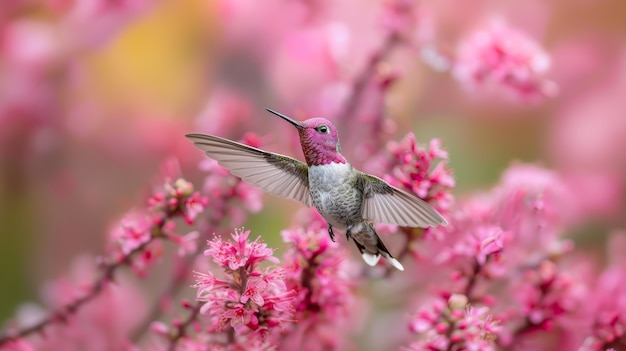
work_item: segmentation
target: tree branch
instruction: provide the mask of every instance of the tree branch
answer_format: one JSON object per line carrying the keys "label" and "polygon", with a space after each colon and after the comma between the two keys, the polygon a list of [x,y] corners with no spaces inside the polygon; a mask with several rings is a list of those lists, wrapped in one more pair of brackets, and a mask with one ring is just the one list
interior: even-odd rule
{"label": "tree branch", "polygon": [[[150,239],[132,250],[118,261],[106,264],[103,268],[102,276],[94,283],[86,294],[78,298],[59,308],[55,311],[49,314],[49,316],[32,326],[13,331],[8,331],[0,336],[0,346],[12,341],[22,338],[35,333],[40,333],[48,326],[58,322],[65,322],[69,316],[78,312],[81,307],[99,295],[109,283],[113,280],[115,272],[121,267],[131,263],[131,257],[136,254],[143,251],[151,243],[157,239],[158,235],[152,235]],[[158,226],[159,231],[162,229],[164,220]]]}
{"label": "tree branch", "polygon": [[182,322],[176,326],[175,333],[171,336],[170,341],[168,347],[168,351],[175,351],[177,343],[184,337],[187,335],[187,327],[191,325],[196,319],[199,313],[202,303],[200,302],[196,302],[195,305],[190,306],[190,310],[191,312],[189,316]]}
{"label": "tree branch", "polygon": [[346,101],[344,107],[340,112],[337,119],[342,124],[347,121],[351,120],[356,109],[366,88],[368,83],[374,75],[379,64],[385,59],[386,59],[395,46],[402,40],[397,32],[390,32],[385,38],[381,47],[372,54],[364,69],[358,74],[352,85],[352,89],[350,97]]}

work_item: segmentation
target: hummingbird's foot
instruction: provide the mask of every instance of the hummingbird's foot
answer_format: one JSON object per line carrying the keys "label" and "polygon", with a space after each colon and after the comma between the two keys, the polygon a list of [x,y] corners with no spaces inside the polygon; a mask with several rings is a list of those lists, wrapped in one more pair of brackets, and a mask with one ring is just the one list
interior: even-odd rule
{"label": "hummingbird's foot", "polygon": [[329,223],[328,226],[328,232],[332,242],[336,242],[335,237],[332,226]]}

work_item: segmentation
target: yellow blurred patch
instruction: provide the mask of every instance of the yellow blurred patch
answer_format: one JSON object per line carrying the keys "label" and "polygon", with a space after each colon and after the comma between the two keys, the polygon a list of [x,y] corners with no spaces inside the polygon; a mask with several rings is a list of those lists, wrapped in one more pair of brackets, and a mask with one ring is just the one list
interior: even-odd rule
{"label": "yellow blurred patch", "polygon": [[113,105],[161,111],[171,115],[187,111],[201,99],[208,77],[207,67],[211,66],[211,49],[215,41],[214,13],[204,0],[165,0],[142,16],[133,20],[106,46],[101,51],[93,53],[88,61],[97,94]]}

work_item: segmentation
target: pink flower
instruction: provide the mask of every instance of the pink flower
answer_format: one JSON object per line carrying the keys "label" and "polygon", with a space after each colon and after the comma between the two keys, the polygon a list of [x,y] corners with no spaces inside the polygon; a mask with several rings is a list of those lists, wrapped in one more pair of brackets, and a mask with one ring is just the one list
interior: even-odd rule
{"label": "pink flower", "polygon": [[231,236],[234,242],[229,241],[225,241],[217,237],[213,240],[208,242],[209,249],[205,250],[204,255],[211,257],[213,261],[224,267],[234,271],[240,268],[244,268],[248,270],[254,270],[261,261],[268,261],[278,263],[278,259],[273,256],[273,250],[264,243],[259,241],[259,237],[252,242],[248,241],[250,231],[236,230]]}
{"label": "pink flower", "polygon": [[222,314],[221,319],[229,319],[231,326],[237,329],[245,326],[251,322],[254,312],[250,310],[245,308],[244,304],[236,304],[235,306],[228,309]]}
{"label": "pink flower", "polygon": [[524,100],[537,99],[554,95],[557,89],[554,83],[546,79],[545,76],[550,66],[550,58],[538,44],[524,33],[501,22],[493,21],[486,26],[472,33],[465,38],[459,46],[453,72],[457,80],[467,88],[474,91],[479,90],[493,92],[499,95],[510,95]]}
{"label": "pink flower", "polygon": [[120,222],[114,228],[110,233],[111,245],[111,253],[109,254],[112,260],[120,263],[125,262],[129,262],[135,273],[141,276],[145,276],[148,268],[153,266],[162,255],[163,251],[162,243],[153,237],[153,231],[161,225],[161,219],[158,218],[144,212],[140,212],[132,211],[124,216]]}
{"label": "pink flower", "polygon": [[217,279],[212,272],[196,273],[197,301],[201,302],[200,314],[206,317],[210,333],[222,333],[229,327],[234,328],[235,332],[243,338],[262,343],[270,342],[279,336],[281,329],[286,327],[286,323],[292,320],[294,293],[285,285],[285,275],[283,269],[276,266],[271,266],[264,270],[258,270],[259,263],[277,263],[278,261],[273,255],[273,250],[257,239],[252,242],[248,240],[249,232],[240,230],[231,235],[232,240],[224,241],[217,237],[208,242],[209,247],[204,254],[211,257],[216,263],[224,268],[225,279]]}
{"label": "pink flower", "polygon": [[149,207],[147,211],[134,211],[127,214],[111,232],[111,239],[113,246],[112,259],[121,262],[130,262],[137,273],[143,275],[147,267],[151,266],[162,255],[162,243],[155,239],[166,238],[180,245],[179,250],[180,255],[195,252],[197,238],[199,234],[193,232],[181,237],[174,232],[176,225],[174,218],[181,215],[191,225],[198,214],[203,211],[207,201],[205,197],[194,191],[192,184],[183,179],[179,179],[173,183],[167,182],[150,197],[147,202]]}
{"label": "pink flower", "polygon": [[482,265],[485,264],[488,256],[497,254],[502,251],[503,247],[503,239],[502,230],[499,228],[490,228],[487,232],[483,232],[482,241],[481,239],[480,245],[479,252],[477,256],[477,262]]}
{"label": "pink flower", "polygon": [[[461,202],[450,215],[450,225],[429,230],[426,234],[420,258],[440,265],[443,272],[452,269],[452,283],[449,288],[443,287],[444,291],[461,292],[473,302],[485,303],[495,311],[505,311],[497,317],[505,322],[499,333],[501,345],[518,344],[529,332],[550,330],[556,326],[568,326],[578,319],[581,305],[588,293],[587,264],[557,264],[574,247],[571,242],[560,237],[569,221],[570,192],[557,173],[531,165],[514,165],[504,172],[501,182],[489,192],[473,196]],[[497,298],[489,294],[495,285],[507,291],[499,293]],[[580,334],[574,330],[569,335]]]}
{"label": "pink flower", "polygon": [[423,148],[417,145],[414,133],[409,133],[399,142],[390,142],[387,147],[391,155],[391,159],[388,164],[385,179],[394,185],[402,187],[414,193],[432,205],[444,214],[448,211],[453,202],[451,191],[455,185],[455,181],[452,175],[452,171],[448,166],[448,153],[441,148],[441,142],[437,139],[431,140],[427,148]]}
{"label": "pink flower", "polygon": [[135,249],[151,240],[151,230],[154,224],[155,224],[151,216],[146,213],[136,212],[132,212],[125,215],[120,222],[111,232],[111,238],[114,243],[119,246],[121,253],[126,255]]}
{"label": "pink flower", "polygon": [[198,192],[196,192],[187,197],[183,202],[182,208],[181,210],[183,217],[188,224],[193,224],[197,216],[204,211],[209,200]]}
{"label": "pink flower", "polygon": [[626,279],[623,272],[626,267],[623,251],[626,247],[626,232],[615,232],[609,238],[607,246],[609,263],[607,267],[601,272],[595,285],[590,292],[590,297],[584,302],[588,307],[585,316],[588,328],[585,334],[584,341],[578,351],[599,351],[614,347],[620,349],[626,346],[626,297]]}
{"label": "pink flower", "polygon": [[259,277],[253,277],[248,280],[245,290],[242,294],[240,300],[242,304],[246,303],[250,300],[259,306],[264,306],[264,301],[262,293],[267,287],[267,283]]}
{"label": "pink flower", "polygon": [[194,272],[196,280],[194,287],[198,288],[197,295],[196,295],[198,299],[203,298],[210,294],[214,288],[223,288],[228,286],[228,282],[224,280],[220,280],[216,278],[211,272],[204,273],[198,272]]}
{"label": "pink flower", "polygon": [[511,284],[511,288],[518,303],[521,307],[521,313],[535,329],[552,330],[555,326],[563,321],[565,317],[575,312],[587,297],[587,291],[586,282],[582,280],[582,273],[572,267],[559,267],[552,261],[544,260],[536,267],[532,267],[523,271],[521,279]]}
{"label": "pink flower", "polygon": [[[281,350],[301,349],[312,350],[341,349],[344,342],[341,335],[330,331],[335,330],[347,331],[351,327],[350,318],[355,312],[353,307],[355,303],[354,291],[355,287],[356,274],[344,248],[340,247],[329,238],[326,228],[321,221],[314,219],[304,228],[284,230],[281,234],[285,242],[289,245],[289,250],[284,255],[286,282],[288,288],[294,290],[297,295],[293,301],[296,312],[294,318],[300,322],[291,326],[281,346]],[[306,341],[315,339],[320,341],[313,344]]]}
{"label": "pink flower", "polygon": [[409,324],[410,329],[419,339],[403,350],[419,351],[424,350],[439,351],[452,350],[456,351],[467,350],[496,351],[495,339],[500,327],[498,321],[494,320],[487,307],[473,307],[468,305],[468,299],[465,295],[453,294],[448,298],[447,303],[443,300],[436,300],[431,307],[424,308],[417,312]]}
{"label": "pink flower", "polygon": [[481,253],[484,255],[489,255],[501,251],[503,247],[502,230],[496,229],[492,234],[487,236],[481,243]]}
{"label": "pink flower", "polygon": [[167,216],[181,215],[189,225],[193,223],[197,215],[203,212],[208,203],[208,198],[198,192],[194,191],[193,184],[179,177],[175,182],[166,181],[161,189],[156,190],[153,196],[148,200],[148,204],[153,212],[161,213]]}
{"label": "pink flower", "polygon": [[437,236],[443,236],[448,249],[435,250],[436,253],[434,258],[435,262],[443,263],[461,259],[466,259],[475,260],[480,266],[484,266],[487,262],[487,258],[495,258],[504,248],[503,228],[493,225],[476,223],[472,223],[471,214],[467,213],[462,215],[460,210],[454,218],[453,224],[448,228],[437,229],[430,235]]}

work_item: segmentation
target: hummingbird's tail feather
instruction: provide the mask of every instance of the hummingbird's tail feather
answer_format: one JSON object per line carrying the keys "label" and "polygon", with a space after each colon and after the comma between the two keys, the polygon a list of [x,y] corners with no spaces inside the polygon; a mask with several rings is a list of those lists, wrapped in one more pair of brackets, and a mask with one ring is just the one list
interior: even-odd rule
{"label": "hummingbird's tail feather", "polygon": [[358,246],[361,251],[361,254],[365,262],[370,266],[376,266],[381,256],[377,254],[373,254],[366,252],[362,250],[361,249],[357,243],[357,248]]}
{"label": "hummingbird's tail feather", "polygon": [[404,267],[403,266],[398,260],[394,258],[387,252],[381,252],[381,255],[393,266],[397,269],[401,271],[404,271]]}
{"label": "hummingbird's tail feather", "polygon": [[391,255],[386,247],[376,232],[372,224],[368,222],[364,221],[351,227],[349,237],[353,239],[363,258],[366,263],[371,266],[375,266],[379,261],[381,256],[385,258],[390,264],[400,271],[404,271],[403,265]]}

